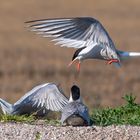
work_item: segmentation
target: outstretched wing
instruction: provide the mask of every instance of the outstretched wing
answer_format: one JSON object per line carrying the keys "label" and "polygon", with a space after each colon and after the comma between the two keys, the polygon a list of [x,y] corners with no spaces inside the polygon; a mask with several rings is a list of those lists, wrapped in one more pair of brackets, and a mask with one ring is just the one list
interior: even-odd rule
{"label": "outstretched wing", "polygon": [[14,104],[14,106],[18,106],[20,104],[26,105],[27,104],[33,107],[33,108],[35,107],[39,109],[42,108],[44,108],[48,110],[54,111],[58,111],[62,110],[63,107],[68,103],[68,99],[66,97],[63,93],[61,89],[59,89],[59,88],[56,84],[52,83],[47,83],[45,84],[44,84],[37,86],[27,93],[19,100]]}
{"label": "outstretched wing", "polygon": [[88,47],[92,46],[97,43],[98,44],[99,43],[109,47],[111,47],[115,49],[114,45],[111,39],[106,31],[99,21],[93,18],[87,17],[79,17],[75,18],[71,18],[53,19],[48,19],[29,21],[25,23],[28,23],[31,30],[31,31],[35,31],[42,35],[44,37],[51,37],[55,38],[52,40],[58,42],[55,44],[60,44],[61,46],[77,48]]}

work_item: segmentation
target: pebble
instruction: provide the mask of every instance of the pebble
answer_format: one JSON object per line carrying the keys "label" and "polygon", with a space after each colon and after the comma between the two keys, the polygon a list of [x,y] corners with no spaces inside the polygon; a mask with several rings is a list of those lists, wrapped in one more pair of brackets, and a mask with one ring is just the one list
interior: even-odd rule
{"label": "pebble", "polygon": [[[104,127],[95,126],[93,127],[76,127],[68,126],[64,127],[58,126],[43,125],[33,124],[35,125],[20,123],[0,123],[0,140],[37,140],[60,140],[64,139],[65,140],[94,140],[104,139],[107,140],[140,140],[140,127],[136,126],[129,126],[131,125],[124,126],[126,125],[118,126],[113,126],[115,125]],[[39,135],[39,137],[36,136]]]}

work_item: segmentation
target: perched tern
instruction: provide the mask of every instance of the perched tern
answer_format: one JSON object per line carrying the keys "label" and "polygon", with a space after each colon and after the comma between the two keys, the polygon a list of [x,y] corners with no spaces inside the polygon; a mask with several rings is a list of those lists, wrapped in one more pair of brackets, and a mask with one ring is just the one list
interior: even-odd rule
{"label": "perched tern", "polygon": [[37,33],[40,34],[44,37],[48,37],[55,38],[51,41],[56,41],[57,43],[55,44],[58,44],[63,47],[70,47],[75,48],[77,49],[72,58],[72,62],[70,62],[69,66],[70,66],[78,59],[77,70],[80,71],[80,65],[83,60],[88,59],[97,59],[106,60],[108,65],[109,64],[113,63],[117,66],[120,66],[121,62],[121,60],[127,57],[129,57],[140,56],[140,52],[128,52],[117,50],[111,38],[101,23],[96,19],[89,17],[77,17],[75,18],[64,18],[48,19],[36,20],[25,22],[25,23],[29,24],[31,31],[39,32]]}
{"label": "perched tern", "polygon": [[71,88],[70,98],[69,99],[69,103],[67,105],[66,104],[62,110],[61,123],[65,125],[65,124],[67,125],[78,126],[82,126],[86,125],[84,126],[90,125],[90,119],[88,111],[88,109],[83,103],[80,96],[80,90],[78,86],[74,85]]}

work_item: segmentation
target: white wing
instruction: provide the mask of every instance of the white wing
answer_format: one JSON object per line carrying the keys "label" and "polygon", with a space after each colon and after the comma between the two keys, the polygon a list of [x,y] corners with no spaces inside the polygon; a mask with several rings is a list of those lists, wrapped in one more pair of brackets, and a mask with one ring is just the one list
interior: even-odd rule
{"label": "white wing", "polygon": [[31,27],[31,31],[35,31],[42,35],[44,37],[51,37],[55,38],[52,40],[55,41],[63,47],[63,46],[68,47],[79,48],[92,46],[96,43],[102,44],[105,46],[111,47],[111,48],[115,49],[114,45],[111,39],[106,31],[99,21],[93,18],[87,17],[80,17],[75,18],[51,19],[37,20],[26,22],[27,24],[28,22],[30,29]]}
{"label": "white wing", "polygon": [[19,100],[13,105],[15,106],[19,106],[17,105],[22,104],[24,105],[29,104],[33,107],[42,108],[44,107],[49,110],[56,111],[60,111],[68,102],[68,100],[64,95],[61,89],[59,89],[59,87],[53,83],[47,83],[45,84],[44,84],[37,86],[27,93]]}

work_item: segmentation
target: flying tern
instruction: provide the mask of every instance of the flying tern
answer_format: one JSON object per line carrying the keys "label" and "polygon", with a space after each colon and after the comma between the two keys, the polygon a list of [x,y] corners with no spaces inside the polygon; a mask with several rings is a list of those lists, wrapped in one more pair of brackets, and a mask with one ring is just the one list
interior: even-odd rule
{"label": "flying tern", "polygon": [[112,63],[116,65],[116,66],[120,66],[121,62],[121,60],[127,57],[131,57],[140,56],[140,52],[129,52],[121,51],[116,49],[114,43],[106,30],[103,26],[97,19],[89,17],[76,17],[74,18],[63,18],[47,19],[35,20],[26,22],[29,26],[31,30],[36,32],[44,37],[49,37],[53,38],[52,41],[54,41],[62,47],[70,47],[75,48],[77,49],[74,54],[71,61],[68,66],[70,66],[77,60],[78,60],[77,69],[79,72],[80,68],[80,64],[83,60],[88,59],[97,59],[106,60],[108,65]]}

